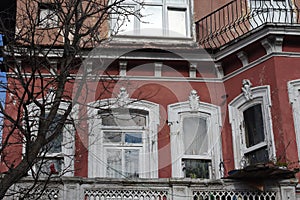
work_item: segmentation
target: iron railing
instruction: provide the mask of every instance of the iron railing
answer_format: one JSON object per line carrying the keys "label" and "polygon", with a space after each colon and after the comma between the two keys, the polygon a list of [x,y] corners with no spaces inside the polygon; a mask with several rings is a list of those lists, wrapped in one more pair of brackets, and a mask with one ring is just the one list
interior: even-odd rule
{"label": "iron railing", "polygon": [[291,2],[291,0],[234,0],[223,6],[197,21],[196,20],[197,42],[205,48],[214,49],[218,49],[228,43],[264,25],[269,24],[298,24],[299,22],[299,9],[297,5]]}

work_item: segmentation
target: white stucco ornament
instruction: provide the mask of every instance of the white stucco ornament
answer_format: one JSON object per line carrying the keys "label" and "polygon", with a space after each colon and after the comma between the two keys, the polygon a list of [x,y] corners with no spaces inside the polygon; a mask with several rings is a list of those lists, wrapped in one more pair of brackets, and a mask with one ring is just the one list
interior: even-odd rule
{"label": "white stucco ornament", "polygon": [[190,107],[192,111],[197,111],[199,108],[199,99],[200,97],[198,95],[196,90],[192,90],[190,93],[189,97],[189,101]]}
{"label": "white stucco ornament", "polygon": [[247,101],[249,101],[253,99],[253,97],[251,89],[252,83],[251,84],[250,80],[246,79],[243,79],[242,84],[243,84],[242,89],[242,93],[243,91],[244,97],[245,97]]}
{"label": "white stucco ornament", "polygon": [[118,98],[117,102],[120,107],[122,107],[128,104],[129,102],[129,95],[126,89],[127,88],[121,87],[120,89],[120,93],[118,94]]}

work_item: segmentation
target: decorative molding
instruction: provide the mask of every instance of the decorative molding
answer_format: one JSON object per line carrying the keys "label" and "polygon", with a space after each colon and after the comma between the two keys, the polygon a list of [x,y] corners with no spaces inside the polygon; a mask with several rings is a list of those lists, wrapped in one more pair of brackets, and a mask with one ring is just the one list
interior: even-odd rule
{"label": "decorative molding", "polygon": [[163,66],[162,62],[155,62],[154,65],[155,67],[154,72],[154,76],[157,77],[161,77],[162,75],[162,70],[161,72],[162,68],[162,64]]}
{"label": "decorative molding", "polygon": [[249,101],[253,99],[252,90],[251,92],[252,82],[251,84],[250,80],[246,79],[243,79],[242,83],[243,87],[242,85],[242,90],[243,94],[246,99],[246,101]]}
{"label": "decorative molding", "polygon": [[217,62],[216,64],[215,62],[215,67],[217,71],[217,78],[218,78],[222,79],[224,76],[224,72],[222,66],[222,62]]}
{"label": "decorative molding", "polygon": [[91,74],[91,73],[93,69],[93,61],[87,60],[89,61],[85,61],[84,65],[86,68],[85,74],[86,73],[87,74]]}
{"label": "decorative molding", "polygon": [[236,54],[239,59],[242,63],[243,67],[249,64],[248,57],[246,53],[242,51],[240,51],[240,52]]}
{"label": "decorative molding", "polygon": [[262,40],[261,43],[262,45],[265,49],[267,54],[270,54],[276,52],[282,52],[282,46],[284,37],[281,35],[275,35],[277,36],[272,36]]}
{"label": "decorative molding", "polygon": [[192,111],[197,111],[199,107],[199,99],[200,97],[198,95],[196,90],[192,90],[190,93],[189,97],[189,101],[190,107]]}
{"label": "decorative molding", "polygon": [[270,35],[280,36],[285,35],[299,35],[300,32],[299,27],[295,26],[286,26],[286,24],[278,24],[275,26],[271,25],[271,26],[266,25],[263,29],[258,29],[258,31],[253,31],[253,33],[249,35],[245,35],[245,37],[240,37],[243,38],[243,39],[231,45],[225,47],[220,50],[222,51],[217,52],[214,56],[214,57],[216,61],[220,61],[221,60],[227,56],[244,48],[249,45],[254,43],[257,41],[261,40],[266,37]]}
{"label": "decorative molding", "polygon": [[197,64],[198,63],[190,63],[189,72],[189,77],[192,78],[196,78]]}
{"label": "decorative molding", "polygon": [[120,91],[118,95],[117,102],[118,106],[123,107],[127,105],[130,101],[129,100],[129,95],[125,87],[121,87],[120,90]]}
{"label": "decorative molding", "polygon": [[126,76],[127,66],[127,61],[119,61],[119,75],[122,76]]}
{"label": "decorative molding", "polygon": [[55,89],[52,87],[50,87],[47,92],[46,97],[46,102],[51,104],[51,102],[54,102],[55,94]]}

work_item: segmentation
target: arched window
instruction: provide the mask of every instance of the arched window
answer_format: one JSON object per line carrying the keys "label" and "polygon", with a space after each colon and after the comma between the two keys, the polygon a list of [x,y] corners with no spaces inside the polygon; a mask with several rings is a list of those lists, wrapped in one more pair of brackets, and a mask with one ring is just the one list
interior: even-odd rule
{"label": "arched window", "polygon": [[236,97],[229,105],[229,117],[232,128],[232,132],[235,163],[235,168],[239,169],[249,165],[253,165],[259,163],[264,163],[275,159],[275,151],[272,127],[270,108],[271,107],[270,90],[269,86],[261,86],[252,88],[249,80],[243,80],[244,85],[242,89],[243,93]]}
{"label": "arched window", "polygon": [[172,104],[168,106],[168,122],[171,132],[171,145],[172,167],[172,177],[210,178],[219,178],[222,176],[219,170],[219,165],[222,159],[221,150],[221,135],[220,128],[221,126],[220,111],[218,107],[207,103],[200,102],[196,92],[193,90],[189,98],[189,101]]}
{"label": "arched window", "polygon": [[[89,154],[88,158],[89,162],[88,171],[88,177],[95,177],[126,178],[130,177],[149,178],[158,178],[157,134],[157,130],[159,115],[159,105],[147,101],[127,99],[130,103],[120,106],[117,99],[107,99],[91,103],[91,107],[89,110]],[[92,108],[96,105],[101,109]]]}
{"label": "arched window", "polygon": [[[73,124],[71,118],[68,118],[64,124],[61,132],[52,140],[46,145],[42,148],[41,153],[38,158],[38,163],[33,167],[35,172],[37,172],[42,176],[48,176],[51,174],[57,174],[67,176],[72,176],[74,173],[74,167],[75,133],[75,128]],[[40,115],[40,111],[38,107],[33,103],[28,106],[29,116],[28,121],[32,123],[30,123],[32,137],[30,138],[33,139],[36,135],[39,128],[39,118],[43,117]],[[47,138],[51,137],[57,126],[61,122],[60,120],[68,106],[68,103],[64,102],[61,102],[55,118],[51,123],[48,131],[45,133]],[[46,120],[50,110],[51,109],[46,107],[46,113],[44,117]],[[23,147],[24,151],[25,151],[25,146]]]}

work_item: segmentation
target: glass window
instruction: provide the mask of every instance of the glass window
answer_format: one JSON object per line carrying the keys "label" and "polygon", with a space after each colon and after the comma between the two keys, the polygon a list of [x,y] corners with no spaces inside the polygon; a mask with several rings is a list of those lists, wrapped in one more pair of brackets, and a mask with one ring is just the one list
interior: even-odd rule
{"label": "glass window", "polygon": [[185,37],[189,36],[190,24],[188,17],[189,17],[189,5],[188,0],[147,0],[142,3],[135,3],[132,1],[128,1],[124,3],[124,8],[130,8],[130,13],[134,13],[141,16],[140,18],[131,16],[113,16],[113,26],[115,31],[120,35],[132,35],[155,36],[180,37]]}
{"label": "glass window", "polygon": [[112,178],[140,177],[140,169],[141,171],[140,161],[141,151],[144,146],[143,135],[145,135],[145,127],[147,123],[148,112],[146,111],[135,109],[114,109],[110,110],[103,110],[99,113],[101,116],[103,128],[102,127],[103,143],[104,150],[106,153],[106,176]]}
{"label": "glass window", "polygon": [[107,164],[107,169],[106,173],[107,177],[115,178],[134,177],[139,177],[139,162],[140,150],[138,149],[125,148],[123,149],[107,149],[106,152],[107,160],[106,158]]}
{"label": "glass window", "polygon": [[247,109],[243,112],[245,127],[246,146],[249,147],[253,146],[265,140],[264,129],[262,113],[261,106],[262,105],[258,104]]}
{"label": "glass window", "polygon": [[263,117],[262,111],[261,104],[257,104],[257,105],[252,106],[247,109],[243,112],[244,122],[244,126],[245,138],[246,148],[248,148],[252,147],[252,150],[248,151],[246,151],[245,156],[247,160],[248,164],[254,164],[258,163],[267,162],[269,158],[267,147],[265,140]]}
{"label": "glass window", "polygon": [[260,149],[257,149],[248,153],[245,154],[245,156],[247,160],[248,164],[253,165],[257,163],[264,163],[268,161],[269,159],[269,154],[266,146]]}
{"label": "glass window", "polygon": [[43,28],[52,28],[57,26],[58,24],[57,6],[55,4],[41,3],[40,5],[39,3],[38,24],[39,26]]}
{"label": "glass window", "polygon": [[209,143],[207,131],[207,123],[206,119],[196,116],[191,115],[183,118],[183,132],[184,154],[182,159],[183,165],[183,170],[185,177],[196,178],[210,178],[210,172],[209,167],[211,164],[211,159],[201,159],[201,157],[206,156],[210,157],[208,155],[208,151]]}
{"label": "glass window", "polygon": [[184,140],[185,154],[188,155],[200,155],[204,153],[207,153],[208,149],[208,140],[207,133],[206,120],[199,117],[185,117],[183,120],[183,136]]}
{"label": "glass window", "polygon": [[211,161],[210,160],[206,160],[188,159],[183,159],[184,165],[184,169],[186,177],[195,178],[209,178],[210,176],[210,169]]}
{"label": "glass window", "polygon": [[107,177],[121,178],[122,172],[122,154],[121,150],[117,149],[108,149],[106,152],[107,160],[106,158],[107,164]]}
{"label": "glass window", "polygon": [[142,19],[142,23],[140,23],[140,34],[143,35],[161,35],[163,34],[162,23],[162,6],[144,6],[142,10],[141,11]]}
{"label": "glass window", "polygon": [[[42,160],[38,163],[42,165],[39,171],[44,175],[57,174],[61,172],[62,168],[63,161],[64,159],[62,154],[63,142],[63,131],[62,131],[42,149],[43,155],[40,159]],[[60,120],[62,116],[58,114],[54,119],[52,123],[50,124],[49,129],[46,134],[46,138],[49,138],[53,133],[57,131],[57,127],[60,122]],[[48,114],[46,114],[46,119],[48,116]]]}
{"label": "glass window", "polygon": [[186,10],[182,9],[175,9],[169,8],[168,11],[168,27],[169,35],[172,36],[178,36],[176,37],[184,36],[187,34],[186,19]]}
{"label": "glass window", "polygon": [[102,125],[105,126],[146,126],[146,115],[149,113],[145,112],[141,112],[135,109],[117,109],[113,110],[101,111]]}

